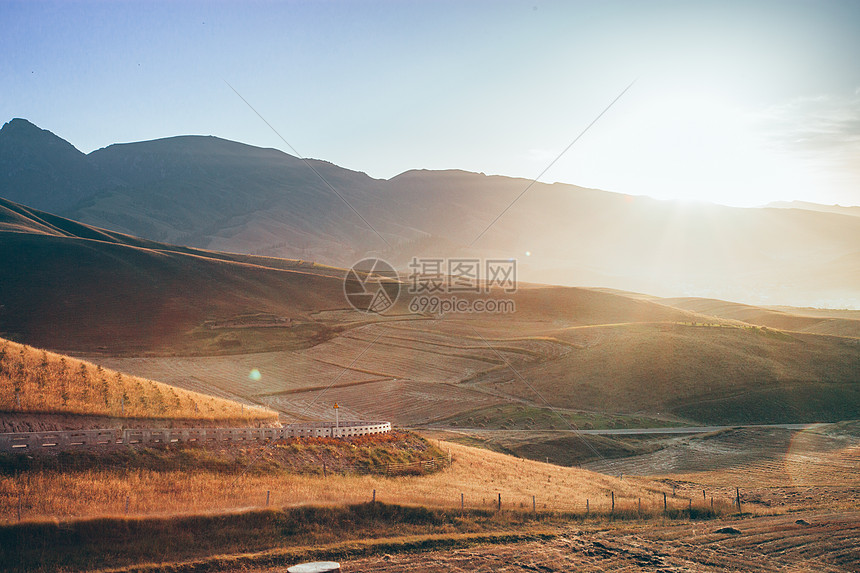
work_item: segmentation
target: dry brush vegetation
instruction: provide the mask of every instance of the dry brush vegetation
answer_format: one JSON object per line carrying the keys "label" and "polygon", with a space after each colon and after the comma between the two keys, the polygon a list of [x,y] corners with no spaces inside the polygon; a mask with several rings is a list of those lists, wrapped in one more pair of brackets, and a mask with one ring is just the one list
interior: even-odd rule
{"label": "dry brush vegetation", "polygon": [[0,411],[37,414],[56,413],[132,418],[177,419],[191,420],[276,421],[276,412],[177,388],[155,381],[125,374],[84,361],[9,341],[0,338]]}
{"label": "dry brush vegetation", "polygon": [[530,510],[535,496],[535,509],[584,513],[587,506],[592,513],[610,510],[613,493],[618,510],[636,508],[641,497],[644,512],[662,508],[662,492],[672,489],[648,480],[611,477],[583,470],[550,465],[460,445],[444,443],[443,452],[450,451],[453,461],[449,467],[434,473],[391,477],[380,475],[336,474],[323,477],[321,463],[314,473],[297,473],[267,464],[262,453],[249,452],[250,467],[222,467],[187,463],[161,469],[133,466],[74,470],[71,462],[64,468],[5,473],[0,479],[0,522],[17,521],[18,502],[20,498],[23,519],[65,519],[126,514],[126,503],[130,514],[137,515],[189,514],[213,511],[225,511],[264,506],[268,495],[270,503],[277,506],[320,505],[342,505],[369,501],[376,489],[377,500],[389,503],[448,508],[459,508],[462,494],[465,508],[492,509],[496,507],[501,493],[503,509]]}

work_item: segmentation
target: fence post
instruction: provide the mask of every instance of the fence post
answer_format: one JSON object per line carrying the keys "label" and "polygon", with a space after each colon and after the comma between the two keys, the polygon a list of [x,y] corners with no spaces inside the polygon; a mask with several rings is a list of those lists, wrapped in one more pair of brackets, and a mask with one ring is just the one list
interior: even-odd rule
{"label": "fence post", "polygon": [[461,512],[464,511],[464,493],[461,492]]}
{"label": "fence post", "polygon": [[666,492],[663,492],[664,502],[664,513],[668,512],[667,511],[667,496]]}
{"label": "fence post", "polygon": [[372,503],[376,504],[375,503],[376,499],[376,491],[377,490],[373,489],[372,498]]}
{"label": "fence post", "polygon": [[323,471],[324,477],[327,477],[327,472],[326,463],[324,460],[323,465]]}
{"label": "fence post", "polygon": [[587,499],[586,502],[586,514],[587,516],[590,512],[589,499]]}
{"label": "fence post", "polygon": [[707,501],[706,500],[706,492],[703,488],[703,502]]}
{"label": "fence post", "polygon": [[533,513],[537,512],[536,511],[536,499],[534,495],[532,496],[533,506]]}
{"label": "fence post", "polygon": [[268,507],[270,503],[270,490],[267,490],[266,501],[266,507]]}
{"label": "fence post", "polygon": [[126,497],[125,510],[125,511],[126,516],[129,512],[130,501],[130,497],[128,494]]}
{"label": "fence post", "polygon": [[739,488],[736,488],[736,500],[739,514],[742,513],[741,507],[741,503],[739,495]]}
{"label": "fence post", "polygon": [[688,501],[688,512],[691,516],[692,510],[692,499],[691,497]]}
{"label": "fence post", "polygon": [[713,496],[711,496],[711,508],[712,512],[714,508],[714,503]]}
{"label": "fence post", "polygon": [[638,500],[638,513],[641,514],[641,497],[639,497]]}
{"label": "fence post", "polygon": [[614,513],[615,505],[615,500],[614,491],[612,491],[611,494],[611,513]]}
{"label": "fence post", "polygon": [[502,510],[501,509],[501,493],[499,493],[498,496],[498,511]]}

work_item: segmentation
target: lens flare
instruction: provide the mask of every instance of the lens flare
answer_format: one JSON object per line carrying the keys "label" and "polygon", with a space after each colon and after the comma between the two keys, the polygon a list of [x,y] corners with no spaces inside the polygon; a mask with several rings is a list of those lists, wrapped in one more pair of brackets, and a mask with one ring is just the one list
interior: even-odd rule
{"label": "lens flare", "polygon": [[250,371],[249,375],[249,379],[253,381],[259,381],[261,378],[261,374],[259,370],[255,368]]}

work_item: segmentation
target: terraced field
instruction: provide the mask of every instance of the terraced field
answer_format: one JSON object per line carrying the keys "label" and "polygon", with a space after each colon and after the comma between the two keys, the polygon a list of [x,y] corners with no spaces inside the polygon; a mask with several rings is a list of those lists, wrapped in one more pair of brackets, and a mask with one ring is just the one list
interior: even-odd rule
{"label": "terraced field", "polygon": [[[157,379],[182,387],[212,388],[229,394],[247,397],[330,384],[335,378],[340,383],[367,381],[380,378],[375,375],[353,369],[346,369],[310,358],[301,352],[269,352],[228,356],[192,357],[99,358],[92,358],[102,364],[128,372],[147,372]],[[259,371],[259,379],[254,380],[253,370]]]}
{"label": "terraced field", "polygon": [[340,419],[379,419],[392,421],[395,425],[409,426],[427,423],[457,413],[466,412],[502,403],[503,399],[484,393],[445,383],[432,383],[399,379],[387,379],[379,381],[336,386],[305,391],[263,396],[258,399],[268,406],[295,418],[328,419],[332,416],[331,406],[334,401],[341,405]]}
{"label": "terraced field", "polygon": [[517,365],[554,359],[571,351],[568,346],[548,339],[530,338],[500,340],[464,335],[462,325],[446,321],[394,321],[355,327],[331,340],[306,350],[203,357],[133,357],[93,358],[106,366],[157,379],[188,389],[210,389],[210,393],[264,403],[292,417],[331,417],[330,404],[335,401],[342,405],[344,418],[383,418],[399,424],[420,424],[509,401],[488,389],[464,388],[456,383],[492,369],[507,369],[507,364]]}

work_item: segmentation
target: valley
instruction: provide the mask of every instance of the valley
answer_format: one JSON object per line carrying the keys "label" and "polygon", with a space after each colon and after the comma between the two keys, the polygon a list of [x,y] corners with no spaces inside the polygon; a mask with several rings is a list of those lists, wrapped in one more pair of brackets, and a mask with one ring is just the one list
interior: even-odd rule
{"label": "valley", "polygon": [[[0,403],[4,431],[155,427],[235,427],[332,420],[336,403],[340,421],[385,420],[400,428],[393,445],[384,438],[354,443],[301,441],[215,446],[173,444],[137,450],[0,456],[0,538],[28,535],[61,548],[44,558],[25,549],[9,554],[22,571],[50,569],[65,559],[73,571],[94,568],[102,548],[99,527],[145,529],[149,542],[164,546],[153,565],[141,565],[153,548],[120,535],[124,549],[110,565],[222,571],[259,570],[303,556],[349,556],[392,572],[413,566],[414,543],[440,554],[440,563],[488,563],[494,543],[504,552],[537,551],[549,562],[593,566],[595,557],[622,565],[633,548],[688,536],[690,527],[706,537],[722,526],[794,542],[788,516],[797,515],[834,535],[833,545],[817,542],[813,558],[843,571],[853,557],[843,541],[856,531],[860,390],[860,316],[857,311],[744,304],[710,298],[662,297],[614,288],[592,288],[521,282],[513,293],[498,286],[459,297],[512,302],[515,313],[415,312],[406,274],[400,274],[401,296],[386,312],[371,315],[351,308],[344,294],[345,269],[313,261],[207,250],[196,237],[183,246],[112,231],[0,199]],[[670,555],[648,553],[648,563],[698,564],[678,540]],[[349,549],[317,528],[329,513],[351,516],[340,532]],[[211,519],[219,520],[217,545],[195,543]],[[716,555],[733,551],[717,537],[706,543]],[[403,175],[399,182],[422,190],[423,176]],[[179,528],[187,533],[186,545],[163,541]],[[247,519],[259,523],[260,538],[240,530]],[[406,243],[417,254],[434,246],[420,240]],[[112,150],[118,168],[130,169],[119,150]],[[473,553],[465,562],[452,547],[461,545]],[[703,425],[720,429],[684,434]],[[575,558],[556,555],[575,546]],[[178,154],[188,141],[172,141]],[[627,567],[647,567],[643,557]],[[394,553],[379,565],[380,551]],[[68,544],[70,531],[83,544]]]}

